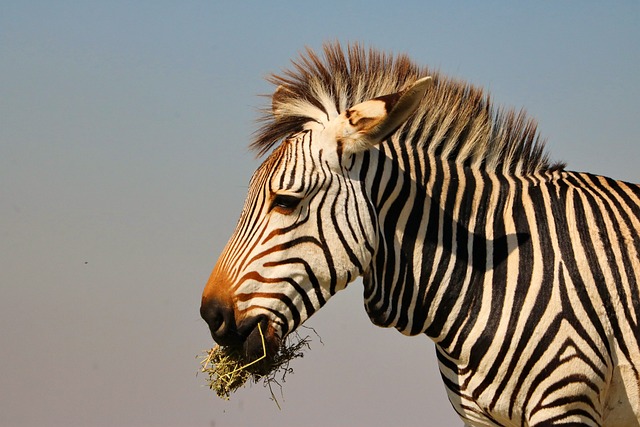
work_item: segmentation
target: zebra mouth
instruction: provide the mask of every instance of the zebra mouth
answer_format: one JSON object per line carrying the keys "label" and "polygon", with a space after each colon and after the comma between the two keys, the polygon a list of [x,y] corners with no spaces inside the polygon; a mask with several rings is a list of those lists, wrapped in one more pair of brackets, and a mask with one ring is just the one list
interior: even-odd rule
{"label": "zebra mouth", "polygon": [[245,341],[241,344],[242,350],[245,356],[246,360],[261,360],[257,363],[259,371],[262,367],[267,373],[270,367],[270,363],[277,354],[281,344],[281,340],[277,335],[266,317],[259,317],[249,321],[247,324],[242,326],[243,332],[247,333]]}

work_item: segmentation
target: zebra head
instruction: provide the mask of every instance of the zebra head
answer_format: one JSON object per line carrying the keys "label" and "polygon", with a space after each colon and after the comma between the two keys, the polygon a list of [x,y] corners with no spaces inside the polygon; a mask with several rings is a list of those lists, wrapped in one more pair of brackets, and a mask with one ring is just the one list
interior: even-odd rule
{"label": "zebra head", "polygon": [[[309,120],[301,130],[284,139],[257,170],[250,181],[248,196],[236,228],[215,266],[202,294],[201,315],[208,325],[215,341],[222,345],[242,347],[247,354],[261,355],[263,351],[263,335],[268,355],[273,355],[286,335],[294,330],[322,306],[334,294],[367,270],[376,249],[377,227],[375,223],[376,217],[359,174],[363,154],[396,131],[417,108],[431,82],[431,78],[422,78],[404,90],[365,101],[343,111],[318,115],[318,120]],[[273,114],[277,114],[276,91]]]}

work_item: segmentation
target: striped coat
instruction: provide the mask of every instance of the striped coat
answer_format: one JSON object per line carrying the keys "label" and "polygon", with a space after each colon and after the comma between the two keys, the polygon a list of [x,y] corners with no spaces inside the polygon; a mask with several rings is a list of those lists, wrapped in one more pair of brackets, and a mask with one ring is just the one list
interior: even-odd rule
{"label": "striped coat", "polygon": [[309,50],[287,71],[270,79],[278,86],[253,146],[262,154],[274,149],[253,176],[239,224],[217,263],[203,293],[201,312],[217,342],[253,353],[262,352],[256,325],[265,330],[268,353],[275,354],[283,339],[355,278],[363,276],[365,306],[373,323],[410,335],[425,334],[435,342],[442,375],[452,406],[469,425],[637,425],[640,414],[640,232],[640,187],[598,176],[565,171],[563,164],[550,162],[533,121],[523,112],[494,108],[482,90],[418,66],[404,56],[392,56],[353,45],[344,50],[337,44],[325,45],[324,58]]}

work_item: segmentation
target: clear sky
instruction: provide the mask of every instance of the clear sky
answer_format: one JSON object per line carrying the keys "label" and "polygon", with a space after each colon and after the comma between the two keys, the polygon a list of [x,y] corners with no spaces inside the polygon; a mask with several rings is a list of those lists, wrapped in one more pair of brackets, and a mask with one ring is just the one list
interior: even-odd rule
{"label": "clear sky", "polygon": [[286,378],[280,412],[261,386],[243,389],[225,403],[205,387],[195,356],[213,344],[198,311],[202,288],[235,223],[243,202],[249,177],[260,161],[246,148],[255,128],[256,109],[268,101],[258,96],[271,90],[262,77],[286,66],[307,45],[318,49],[325,40],[358,41],[389,51],[409,53],[415,60],[487,88],[499,104],[524,108],[538,120],[553,158],[567,161],[570,169],[594,172],[640,183],[640,3],[580,1],[495,2],[415,1],[230,2],[214,1],[16,1],[0,0],[0,426],[434,426],[461,425],[450,407],[437,371],[432,343],[425,337],[410,338],[371,325],[363,309],[361,282],[354,283],[308,322],[322,337],[324,344],[315,339],[305,357],[292,363],[296,373]]}

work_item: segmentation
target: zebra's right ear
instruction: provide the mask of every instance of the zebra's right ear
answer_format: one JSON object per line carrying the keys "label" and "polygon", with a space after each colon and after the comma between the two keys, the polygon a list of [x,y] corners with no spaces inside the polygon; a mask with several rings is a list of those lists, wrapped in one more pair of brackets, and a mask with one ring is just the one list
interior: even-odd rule
{"label": "zebra's right ear", "polygon": [[281,108],[285,101],[287,92],[290,92],[283,85],[279,85],[276,89],[272,96],[272,111],[273,115],[277,117],[282,114],[282,108]]}
{"label": "zebra's right ear", "polygon": [[341,114],[337,132],[337,141],[343,153],[354,153],[367,150],[379,143],[390,135],[396,130],[416,111],[428,88],[433,82],[432,77],[425,77],[418,80],[412,85],[403,91],[375,98],[353,106]]}

